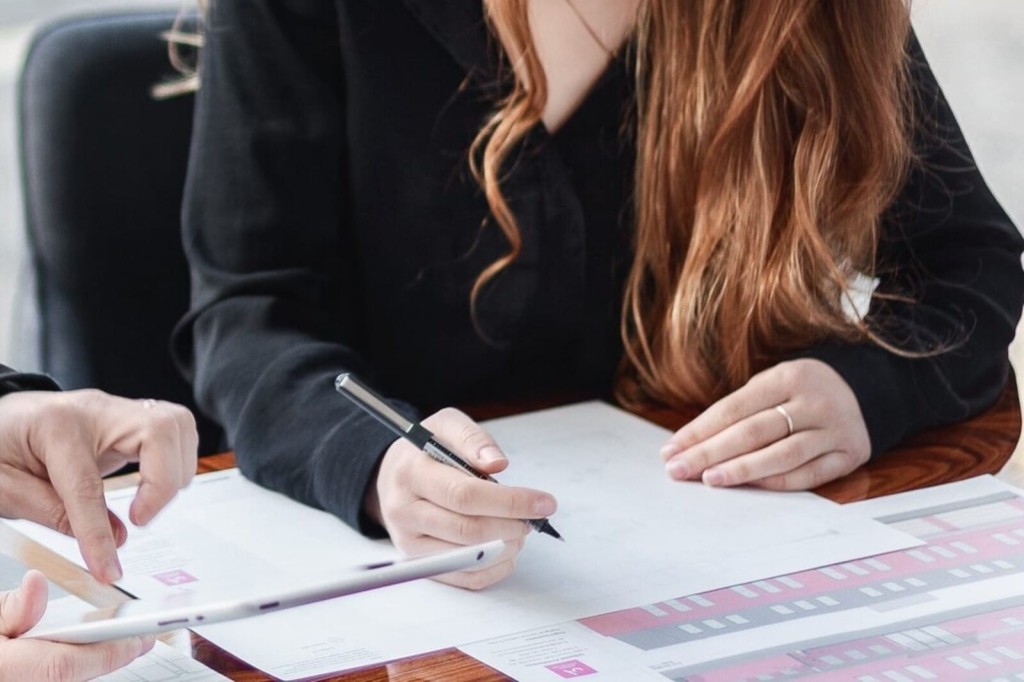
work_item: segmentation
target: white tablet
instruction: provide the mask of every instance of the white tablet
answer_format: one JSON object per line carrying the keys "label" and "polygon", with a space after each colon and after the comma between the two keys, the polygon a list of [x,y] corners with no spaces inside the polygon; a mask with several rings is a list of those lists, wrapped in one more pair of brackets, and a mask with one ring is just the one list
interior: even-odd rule
{"label": "white tablet", "polygon": [[179,593],[162,600],[133,600],[117,606],[92,610],[74,617],[60,614],[54,619],[43,618],[41,622],[21,637],[71,643],[86,643],[191,627],[250,617],[417,579],[485,566],[500,557],[506,547],[504,541],[499,540],[427,556],[378,563],[356,567],[328,580],[314,584],[296,586],[283,590],[230,598],[213,598],[200,592]]}

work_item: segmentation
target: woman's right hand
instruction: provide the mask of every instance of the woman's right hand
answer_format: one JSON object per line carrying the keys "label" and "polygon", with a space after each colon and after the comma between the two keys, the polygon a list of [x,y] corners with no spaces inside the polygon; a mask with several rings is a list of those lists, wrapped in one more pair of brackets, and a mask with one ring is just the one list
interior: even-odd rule
{"label": "woman's right hand", "polygon": [[[481,569],[448,574],[437,578],[441,582],[473,590],[482,589],[507,577],[514,569],[516,556],[522,548],[529,530],[523,519],[548,517],[556,511],[556,501],[551,495],[537,490],[500,485],[472,477],[461,471],[436,461],[404,439],[399,439],[390,446],[381,461],[375,485],[370,487],[366,502],[367,512],[384,526],[396,546],[406,555],[427,554],[502,538],[508,545],[506,552],[497,562]],[[470,418],[458,410],[445,407],[422,422],[438,439],[479,471],[494,475],[508,467],[508,461],[493,439]]]}

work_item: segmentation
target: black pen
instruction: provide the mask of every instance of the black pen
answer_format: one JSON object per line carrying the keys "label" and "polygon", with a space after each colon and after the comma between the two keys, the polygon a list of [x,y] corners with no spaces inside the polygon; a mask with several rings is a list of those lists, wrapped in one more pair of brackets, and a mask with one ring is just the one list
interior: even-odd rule
{"label": "black pen", "polygon": [[[435,460],[458,469],[481,480],[497,483],[494,478],[478,470],[438,441],[430,431],[421,425],[410,421],[396,411],[370,389],[359,382],[348,372],[337,376],[335,383],[336,390],[380,422],[398,436],[406,439]],[[561,536],[546,519],[524,519],[523,521],[536,531],[561,540]]]}

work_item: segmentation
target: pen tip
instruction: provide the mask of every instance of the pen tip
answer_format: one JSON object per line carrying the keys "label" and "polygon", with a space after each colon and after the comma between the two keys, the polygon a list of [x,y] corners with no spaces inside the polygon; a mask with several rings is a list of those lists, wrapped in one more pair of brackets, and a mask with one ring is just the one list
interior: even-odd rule
{"label": "pen tip", "polygon": [[564,540],[558,531],[545,519],[536,519],[527,521],[528,525],[536,531],[536,532],[547,535],[555,539],[562,540],[564,543]]}

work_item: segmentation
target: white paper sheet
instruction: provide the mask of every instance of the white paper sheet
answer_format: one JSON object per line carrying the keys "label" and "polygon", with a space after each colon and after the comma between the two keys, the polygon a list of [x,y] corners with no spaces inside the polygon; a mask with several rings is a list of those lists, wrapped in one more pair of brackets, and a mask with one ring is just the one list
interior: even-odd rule
{"label": "white paper sheet", "polygon": [[97,682],[216,682],[230,679],[215,672],[184,653],[158,640],[154,649],[128,666],[108,675],[97,678]]}
{"label": "white paper sheet", "polygon": [[[500,481],[547,489],[560,500],[559,511],[551,520],[567,539],[564,544],[542,536],[531,537],[512,578],[482,593],[468,593],[426,580],[244,621],[200,628],[200,633],[240,658],[282,679],[294,679],[367,665],[696,592],[913,546],[919,541],[811,494],[709,489],[695,483],[678,483],[667,479],[657,454],[669,432],[607,405],[588,403],[489,422],[488,427],[513,462]],[[203,476],[147,529],[133,529],[121,554],[126,576],[119,586],[138,597],[153,597],[197,585],[228,591],[242,582],[248,587],[311,579],[333,569],[394,556],[388,543],[365,540],[326,514],[302,506],[251,484],[232,471]],[[76,546],[66,538],[21,521],[16,527],[81,564]],[[115,491],[108,496],[112,510],[125,515],[133,491]]]}
{"label": "white paper sheet", "polygon": [[[1024,507],[1020,491],[987,476],[848,505],[847,509],[917,534],[929,543],[908,550],[701,594],[641,606],[642,612],[609,613],[603,621],[570,622],[460,646],[469,655],[521,682],[552,682],[581,676],[592,682],[622,682],[645,679],[708,680],[813,678],[829,680],[952,679],[943,659],[991,657],[991,678],[1010,679],[1007,669],[1024,673],[1024,650],[999,640],[1021,641],[1024,625],[1014,622],[1024,600]],[[972,619],[967,631],[978,628],[977,638],[957,641],[958,620]]]}

